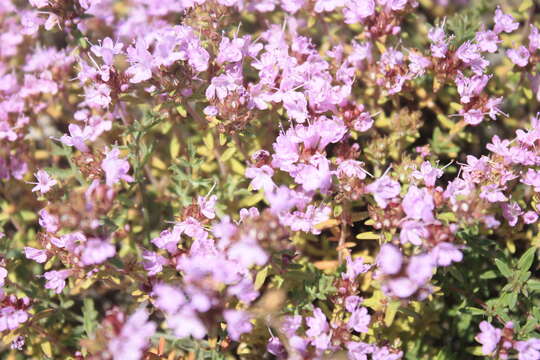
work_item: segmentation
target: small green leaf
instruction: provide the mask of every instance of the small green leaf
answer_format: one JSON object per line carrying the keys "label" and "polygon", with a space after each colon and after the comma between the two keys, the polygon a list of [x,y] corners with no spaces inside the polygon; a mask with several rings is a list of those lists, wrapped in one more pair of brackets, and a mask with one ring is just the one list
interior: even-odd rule
{"label": "small green leaf", "polygon": [[261,288],[265,281],[268,275],[269,270],[270,266],[266,266],[257,273],[254,285],[255,290],[259,290]]}
{"label": "small green leaf", "polygon": [[537,249],[535,247],[531,247],[521,256],[518,262],[518,268],[525,271],[529,270],[534,260],[536,252]]}
{"label": "small green leaf", "polygon": [[94,304],[93,299],[89,298],[85,298],[84,301],[82,310],[83,316],[83,325],[86,333],[89,338],[92,335],[95,329],[97,324],[96,322],[98,314],[95,308]]}
{"label": "small green leaf", "polygon": [[378,240],[380,237],[380,235],[370,231],[366,232],[364,232],[357,235],[356,238],[356,239],[363,240]]}
{"label": "small green leaf", "polygon": [[511,277],[512,273],[512,272],[509,266],[504,262],[499,259],[495,259],[495,263],[499,271],[500,271],[502,275],[508,278]]}
{"label": "small green leaf", "polygon": [[400,305],[400,301],[391,301],[386,308],[385,316],[384,319],[384,323],[386,327],[390,327],[391,326],[393,322],[398,309],[399,309]]}
{"label": "small green leaf", "polygon": [[474,307],[467,307],[465,308],[470,314],[475,315],[484,315],[486,310],[478,308]]}

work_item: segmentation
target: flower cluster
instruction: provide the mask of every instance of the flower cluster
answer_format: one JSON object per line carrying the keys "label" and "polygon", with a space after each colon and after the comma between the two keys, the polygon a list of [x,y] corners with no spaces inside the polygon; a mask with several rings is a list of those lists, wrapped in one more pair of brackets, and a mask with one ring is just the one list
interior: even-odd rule
{"label": "flower cluster", "polygon": [[502,359],[540,360],[539,240],[540,158],[540,37],[538,7],[533,1],[513,2],[382,0],[73,0],[4,0],[0,6],[0,193],[0,331],[3,351],[32,358],[96,359],[237,358],[393,360],[468,358],[473,355]]}

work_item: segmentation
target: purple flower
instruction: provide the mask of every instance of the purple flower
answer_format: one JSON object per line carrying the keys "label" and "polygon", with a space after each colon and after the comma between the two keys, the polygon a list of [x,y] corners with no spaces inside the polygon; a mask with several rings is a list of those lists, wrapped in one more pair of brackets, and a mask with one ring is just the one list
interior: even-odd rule
{"label": "purple flower", "polygon": [[482,57],[480,46],[470,41],[467,41],[460,46],[457,50],[455,54],[462,62],[471,67],[474,73],[481,74],[484,70],[490,63]]}
{"label": "purple flower", "polygon": [[47,260],[47,251],[45,250],[41,250],[30,247],[25,247],[24,249],[26,258],[33,260],[39,263],[45,263]]}
{"label": "purple flower", "polygon": [[358,275],[367,272],[372,266],[368,264],[364,264],[363,258],[359,257],[353,260],[349,255],[346,260],[347,264],[347,269],[345,273],[342,273],[342,278],[354,281]]}
{"label": "purple flower", "polygon": [[514,345],[515,349],[519,352],[518,356],[518,360],[536,360],[540,359],[540,338],[533,338],[523,341],[517,341]]}
{"label": "purple flower", "polygon": [[179,288],[163,283],[159,283],[154,286],[152,294],[156,299],[154,304],[160,309],[171,315],[177,313],[181,306],[186,303],[186,298],[183,292]]}
{"label": "purple flower", "polygon": [[434,203],[433,198],[427,189],[420,189],[413,185],[410,186],[408,191],[402,202],[402,207],[405,213],[409,218],[417,220],[421,220],[426,222],[430,222],[434,220],[433,211],[435,206]]}
{"label": "purple flower", "polygon": [[498,48],[498,45],[501,41],[498,36],[496,32],[490,30],[484,31],[484,30],[476,33],[475,39],[479,46],[481,51],[485,52],[486,51],[492,53],[496,52]]}
{"label": "purple flower", "polygon": [[284,346],[281,342],[279,338],[272,335],[268,341],[267,346],[266,348],[269,353],[275,356],[279,359],[285,359],[287,354],[286,350]]}
{"label": "purple flower", "polygon": [[43,209],[39,211],[39,223],[47,232],[54,233],[59,229],[59,221],[57,217],[53,215],[49,214],[49,212],[45,209]]}
{"label": "purple flower", "polygon": [[345,306],[346,310],[352,313],[353,312],[356,310],[358,306],[363,300],[361,297],[354,295],[352,295],[345,298]]}
{"label": "purple flower", "polygon": [[538,219],[538,214],[534,211],[527,211],[523,216],[524,221],[526,224],[530,224],[535,223]]}
{"label": "purple flower", "polygon": [[223,311],[223,315],[227,323],[227,330],[229,335],[234,341],[238,341],[241,335],[250,332],[254,326],[250,323],[251,317],[247,312],[238,310],[228,310]]}
{"label": "purple flower", "polygon": [[217,195],[213,195],[209,197],[198,197],[198,204],[200,208],[200,210],[203,215],[204,216],[209,219],[214,219],[215,217],[215,206],[217,199]]}
{"label": "purple flower", "polygon": [[480,333],[476,335],[475,340],[481,344],[482,344],[482,353],[485,355],[491,355],[496,349],[501,339],[502,334],[502,330],[494,327],[487,321],[482,321],[479,326],[481,331]]}
{"label": "purple flower", "polygon": [[109,341],[108,350],[112,356],[113,360],[138,360],[142,358],[145,349],[150,346],[150,340],[156,330],[156,325],[152,322],[148,320],[148,314],[144,308],[138,308],[128,319],[117,336]]}
{"label": "purple flower", "polygon": [[463,255],[459,248],[455,245],[447,242],[443,242],[436,245],[433,249],[431,254],[436,260],[437,265],[442,266],[449,266],[453,262],[459,262],[463,259]]}
{"label": "purple flower", "polygon": [[167,322],[168,326],[173,329],[174,335],[180,338],[184,338],[190,336],[190,335],[197,339],[202,339],[206,334],[206,329],[204,325],[197,315],[195,310],[188,306],[183,306],[179,312],[172,316],[168,317]]}
{"label": "purple flower", "polygon": [[109,86],[105,84],[100,84],[98,85],[93,85],[85,88],[85,101],[84,103],[88,106],[92,108],[107,108],[112,100],[111,95],[111,90]]}
{"label": "purple flower", "polygon": [[47,193],[56,183],[57,185],[57,181],[51,178],[46,171],[45,171],[41,169],[35,173],[36,180],[37,178],[37,183],[31,183],[36,185],[37,186],[33,187],[32,192],[38,191],[42,194]]}
{"label": "purple flower", "polygon": [[112,39],[107,36],[101,43],[100,45],[95,45],[91,46],[90,50],[97,56],[101,57],[106,65],[113,65],[113,60],[114,56],[121,53],[124,45],[120,42],[114,43]]}
{"label": "purple flower", "polygon": [[381,246],[379,253],[377,257],[377,264],[379,268],[384,274],[389,275],[397,274],[401,269],[403,261],[403,257],[401,251],[394,245],[386,243]]}
{"label": "purple flower", "polygon": [[306,317],[306,321],[308,328],[306,334],[310,337],[314,338],[318,337],[329,330],[329,326],[325,315],[320,308],[315,308],[313,312],[313,317]]}
{"label": "purple flower", "polygon": [[529,51],[528,50],[525,46],[521,46],[516,49],[517,48],[509,49],[506,53],[507,55],[514,64],[520,67],[525,67],[528,63],[530,55]]}
{"label": "purple flower", "polygon": [[144,250],[142,255],[143,259],[143,268],[147,271],[149,276],[154,276],[159,273],[163,270],[163,265],[169,264],[168,263],[167,259],[160,255],[152,251]]}
{"label": "purple flower", "polygon": [[429,281],[433,274],[433,270],[435,269],[435,260],[431,254],[428,253],[412,256],[406,270],[409,278],[413,281],[419,286],[422,286]]}
{"label": "purple flower", "polygon": [[273,183],[272,177],[274,173],[273,169],[267,165],[263,165],[260,167],[250,167],[246,169],[245,174],[246,177],[252,179],[251,184],[250,182],[251,187],[255,190],[263,189],[267,193],[271,191],[275,186],[274,181]]}
{"label": "purple flower", "polygon": [[318,13],[325,12],[329,12],[334,10],[335,8],[343,6],[345,4],[345,0],[317,0],[315,4],[314,10]]}
{"label": "purple flower", "polygon": [[502,190],[505,190],[501,188],[496,184],[489,184],[485,186],[482,186],[482,190],[479,196],[481,198],[493,203],[498,202],[503,202],[508,200],[506,196],[503,194]]}
{"label": "purple flower", "polygon": [[59,139],[62,143],[69,146],[74,146],[78,150],[82,152],[89,152],[90,150],[84,142],[90,140],[92,130],[91,127],[84,127],[84,130],[79,126],[75,124],[69,124],[68,128],[70,136],[65,134]]}
{"label": "purple flower", "polygon": [[0,266],[0,287],[4,286],[5,280],[7,278],[8,272],[5,268]]}
{"label": "purple flower", "polygon": [[390,294],[394,295],[401,298],[407,298],[414,294],[418,289],[418,284],[411,279],[407,277],[398,277],[389,279],[385,285]]}
{"label": "purple flower", "polygon": [[371,193],[372,193],[377,203],[380,207],[384,209],[387,205],[389,200],[394,198],[398,196],[401,190],[400,184],[396,181],[392,180],[389,176],[385,175],[380,178],[366,187],[366,190]]}
{"label": "purple flower", "polygon": [[331,179],[332,173],[330,170],[330,165],[329,160],[324,156],[316,153],[310,160],[310,164],[299,164],[294,174],[294,179],[296,183],[301,185],[305,191],[311,191],[320,190],[320,192],[324,194],[328,192],[331,186]]}
{"label": "purple flower", "polygon": [[368,326],[372,317],[368,313],[368,309],[364,307],[360,307],[353,312],[348,322],[347,327],[354,330],[354,331],[363,333],[367,333],[369,329]]}
{"label": "purple flower", "polygon": [[354,360],[368,360],[368,355],[373,353],[375,349],[374,345],[361,342],[348,342],[346,345],[347,347],[349,359]]}
{"label": "purple flower", "polygon": [[[27,321],[29,317],[27,312],[23,310],[17,309],[12,306],[6,306],[1,308],[0,309],[0,332],[8,330],[13,330],[19,327],[19,325]],[[2,294],[0,294],[0,299],[2,298]]]}
{"label": "purple flower", "polygon": [[107,241],[96,238],[92,238],[87,241],[82,251],[81,258],[84,265],[95,265],[103,263],[107,259],[112,257],[115,255],[116,251],[115,247]]}
{"label": "purple flower", "polygon": [[540,33],[537,27],[533,25],[530,25],[530,33],[528,38],[529,40],[529,52],[532,54],[537,51],[540,47]]}
{"label": "purple flower", "polygon": [[376,5],[374,0],[352,0],[345,2],[343,12],[345,19],[345,23],[349,24],[362,23],[366,18],[371,16],[375,14],[375,7]]}
{"label": "purple flower", "polygon": [[70,276],[72,271],[69,269],[54,271],[49,271],[43,274],[46,280],[45,288],[48,289],[54,290],[57,294],[61,293],[65,286],[65,280]]}
{"label": "purple flower", "polygon": [[177,245],[180,239],[179,235],[169,230],[165,230],[160,233],[160,235],[150,241],[157,247],[161,249],[166,249],[169,253],[173,254],[177,251],[178,247]]}
{"label": "purple flower", "polygon": [[513,227],[517,224],[519,218],[518,217],[523,214],[523,212],[519,205],[515,202],[510,202],[512,203],[504,203],[501,205],[502,209],[503,217],[508,221],[509,225]]}
{"label": "purple flower", "polygon": [[465,77],[460,71],[458,73],[455,80],[460,97],[461,102],[465,104],[469,103],[473,97],[479,96],[485,87],[487,83],[491,76],[485,75],[475,75],[470,78]]}
{"label": "purple flower", "polygon": [[411,174],[414,178],[419,179],[423,179],[426,186],[429,187],[434,187],[436,180],[441,177],[445,173],[440,168],[433,167],[429,161],[424,161],[421,165],[420,170],[416,170]]}
{"label": "purple flower", "polygon": [[105,173],[106,179],[106,183],[109,187],[117,183],[121,180],[125,180],[127,182],[133,181],[133,178],[127,174],[129,172],[130,166],[128,161],[119,157],[120,151],[118,148],[114,148],[107,152],[104,160],[102,161],[101,166]]}
{"label": "purple flower", "polygon": [[429,231],[422,222],[420,222],[413,220],[407,220],[401,224],[400,238],[400,242],[403,244],[410,243],[414,245],[418,246],[422,245],[422,239],[428,238],[430,234]]}
{"label": "purple flower", "polygon": [[153,58],[152,54],[148,50],[148,45],[142,37],[137,39],[134,47],[132,46],[127,49],[128,60],[131,65],[126,71],[127,74],[131,76],[130,83],[139,83],[146,80],[150,79],[152,76]]}
{"label": "purple flower", "polygon": [[495,22],[494,31],[498,34],[502,32],[510,33],[514,31],[519,28],[519,23],[515,21],[512,15],[504,14],[499,5],[495,11],[494,22]]}

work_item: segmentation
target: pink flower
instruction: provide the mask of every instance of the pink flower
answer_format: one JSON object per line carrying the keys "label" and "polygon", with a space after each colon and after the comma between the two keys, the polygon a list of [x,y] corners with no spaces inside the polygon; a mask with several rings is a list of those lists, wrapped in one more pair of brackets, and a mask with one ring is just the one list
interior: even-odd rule
{"label": "pink flower", "polygon": [[345,3],[345,9],[344,7],[343,12],[345,19],[345,23],[350,24],[358,23],[362,23],[366,18],[375,14],[375,7],[376,5],[374,0],[350,0]]}
{"label": "pink flower", "polygon": [[518,220],[518,218],[523,212],[517,202],[513,202],[509,203],[504,203],[501,205],[504,218],[508,221],[509,225],[513,227],[517,224]]}
{"label": "pink flower", "polygon": [[371,319],[371,317],[368,313],[368,309],[364,307],[360,307],[353,312],[348,322],[347,327],[357,332],[363,333],[367,333],[369,329],[368,327]]}
{"label": "pink flower", "polygon": [[528,50],[525,46],[521,46],[516,49],[515,48],[511,49],[509,49],[506,53],[507,55],[514,64],[520,67],[525,67],[528,63],[528,59],[529,61],[530,54]]}
{"label": "pink flower", "polygon": [[357,276],[368,271],[372,266],[364,263],[363,258],[359,257],[353,260],[349,255],[346,260],[347,264],[347,268],[346,272],[342,273],[342,278],[347,279],[351,281],[355,280]]}
{"label": "pink flower", "polygon": [[97,85],[93,85],[85,88],[85,104],[92,108],[107,108],[111,102],[111,91],[110,87],[106,84],[101,84]]}
{"label": "pink flower", "polygon": [[92,134],[92,130],[91,127],[85,126],[84,129],[79,126],[75,124],[68,125],[69,135],[64,134],[60,139],[61,142],[69,146],[73,146],[77,149],[82,152],[89,152],[89,148],[84,142],[89,140]]}
{"label": "pink flower", "polygon": [[107,36],[101,43],[100,45],[95,45],[91,46],[90,50],[97,56],[101,57],[106,65],[113,65],[113,60],[114,56],[121,53],[124,45],[120,42],[114,43],[112,39]]}
{"label": "pink flower", "polygon": [[469,103],[474,96],[479,96],[485,87],[487,83],[491,76],[485,75],[475,75],[470,78],[465,77],[461,72],[458,72],[455,81],[461,98],[461,102],[465,104]]}
{"label": "pink flower", "polygon": [[403,261],[403,257],[400,250],[394,245],[387,243],[381,246],[379,253],[377,257],[377,264],[379,268],[384,274],[391,275],[397,274],[401,269]]}
{"label": "pink flower", "polygon": [[245,174],[246,177],[252,179],[251,184],[250,182],[251,187],[255,190],[264,189],[265,192],[270,192],[275,186],[274,181],[273,183],[272,177],[274,173],[273,169],[267,165],[263,165],[260,167],[250,167],[246,169]]}
{"label": "pink flower", "polygon": [[423,179],[426,186],[429,187],[434,187],[436,180],[444,174],[443,170],[433,167],[429,161],[424,161],[421,165],[420,170],[416,170],[411,174],[414,178],[419,179]]}
{"label": "pink flower", "polygon": [[106,179],[106,185],[111,186],[122,180],[129,182],[133,181],[133,178],[127,174],[130,168],[129,162],[124,159],[119,158],[120,151],[118,148],[114,148],[107,152],[104,160],[102,161],[101,166],[105,173]]}
{"label": "pink flower", "polygon": [[36,185],[37,186],[33,187],[32,192],[38,191],[42,194],[47,193],[56,183],[57,185],[57,181],[51,178],[47,172],[41,169],[35,173],[36,180],[37,178],[37,183],[31,183]]}
{"label": "pink flower", "polygon": [[156,299],[155,304],[158,308],[164,311],[169,314],[175,314],[180,308],[180,307],[186,303],[186,298],[183,292],[179,288],[163,283],[159,283],[154,286],[152,294]]}
{"label": "pink flower", "polygon": [[213,195],[208,198],[199,196],[198,199],[198,204],[200,208],[201,213],[207,218],[210,219],[214,219],[215,217],[215,206],[217,199],[217,195]]}
{"label": "pink flower", "polygon": [[500,34],[498,33],[504,32],[509,33],[515,31],[519,27],[519,23],[515,21],[512,15],[504,14],[499,5],[495,12],[494,20],[495,24],[494,29],[495,33]]}
{"label": "pink flower", "polygon": [[372,193],[378,205],[382,208],[386,208],[388,201],[398,196],[401,190],[400,184],[396,181],[392,180],[389,176],[385,175],[380,178],[366,187],[366,189],[368,192]]}
{"label": "pink flower", "polygon": [[142,358],[145,349],[150,346],[150,340],[156,330],[156,325],[152,322],[148,320],[148,314],[144,308],[140,308],[131,315],[123,326],[119,334],[114,338],[109,341],[108,348],[113,360],[138,360]]}
{"label": "pink flower", "polygon": [[238,341],[241,335],[249,332],[252,330],[253,326],[250,321],[251,318],[247,312],[238,310],[226,310],[222,313],[227,323],[227,330],[229,335],[234,341]]}
{"label": "pink flower", "polygon": [[166,258],[152,251],[144,250],[142,255],[143,259],[143,268],[147,271],[149,276],[154,276],[162,271],[164,265],[169,264]]}
{"label": "pink flower", "polygon": [[19,327],[19,325],[27,321],[29,316],[27,312],[23,310],[17,309],[12,306],[8,306],[0,308],[0,332],[8,330],[13,330]]}
{"label": "pink flower", "polygon": [[172,328],[174,333],[177,337],[182,338],[190,336],[190,335],[197,339],[202,339],[206,334],[206,329],[202,321],[198,317],[195,310],[188,306],[183,306],[179,312],[172,316],[167,319],[167,325]]}
{"label": "pink flower", "polygon": [[537,51],[540,47],[540,33],[537,27],[533,25],[530,25],[530,33],[528,38],[529,40],[529,52],[532,54]]}
{"label": "pink flower", "polygon": [[59,221],[57,217],[48,213],[47,209],[43,209],[39,211],[39,223],[47,232],[54,233],[59,229]]}
{"label": "pink flower", "polygon": [[405,213],[409,218],[429,222],[434,220],[433,211],[435,206],[432,196],[427,189],[420,189],[413,185],[410,186],[408,191],[402,202],[402,207]]}
{"label": "pink flower", "polygon": [[8,272],[5,268],[0,266],[0,287],[4,286],[5,280],[7,278]]}
{"label": "pink flower", "polygon": [[517,341],[514,345],[515,349],[519,352],[518,356],[518,360],[535,360],[540,359],[540,338],[533,338],[523,341]]}
{"label": "pink flower", "polygon": [[148,50],[148,45],[142,37],[137,39],[134,47],[132,46],[127,49],[128,60],[131,65],[126,71],[127,75],[131,75],[130,83],[139,83],[147,80],[152,77],[153,60],[154,61],[152,54]]}
{"label": "pink flower", "polygon": [[318,13],[325,12],[329,12],[334,10],[335,8],[343,6],[345,4],[345,0],[317,0],[315,4],[314,10]]}
{"label": "pink flower", "polygon": [[92,238],[87,241],[82,251],[81,258],[84,265],[95,265],[103,263],[107,259],[112,257],[115,255],[116,251],[115,247],[107,241],[96,238]]}
{"label": "pink flower", "polygon": [[534,211],[528,211],[523,214],[523,219],[526,224],[530,224],[535,223],[538,219],[538,214]]}
{"label": "pink flower", "polygon": [[436,260],[437,265],[442,266],[449,266],[453,262],[459,262],[463,259],[463,255],[457,246],[451,243],[443,242],[436,245],[432,251],[432,255]]}
{"label": "pink flower", "polygon": [[64,269],[66,270],[53,271],[49,271],[43,274],[47,282],[44,288],[54,290],[57,294],[61,293],[65,286],[65,281],[71,274],[71,269]]}
{"label": "pink flower", "polygon": [[41,250],[30,247],[25,247],[24,249],[26,258],[36,261],[38,263],[45,263],[47,260],[47,251],[45,250]]}
{"label": "pink flower", "polygon": [[486,321],[482,321],[480,324],[480,328],[481,332],[474,339],[482,345],[482,353],[485,355],[491,355],[496,349],[501,339],[502,331],[501,329],[494,328],[490,323]]}
{"label": "pink flower", "polygon": [[498,36],[496,32],[489,30],[485,31],[480,31],[476,33],[475,41],[479,44],[481,51],[486,51],[492,53],[496,52],[498,48],[498,45],[501,41]]}

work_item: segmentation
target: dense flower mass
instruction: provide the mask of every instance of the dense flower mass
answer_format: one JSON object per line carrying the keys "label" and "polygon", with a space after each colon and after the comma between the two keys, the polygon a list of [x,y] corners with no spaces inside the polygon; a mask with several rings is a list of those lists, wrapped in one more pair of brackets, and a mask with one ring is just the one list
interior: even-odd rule
{"label": "dense flower mass", "polygon": [[540,205],[540,5],[533,1],[361,0],[4,0],[0,2],[0,258],[0,353],[10,359],[336,359],[369,360],[490,358],[499,359],[540,360]]}

